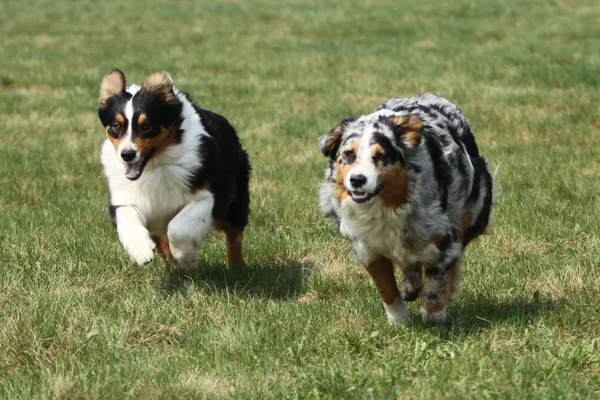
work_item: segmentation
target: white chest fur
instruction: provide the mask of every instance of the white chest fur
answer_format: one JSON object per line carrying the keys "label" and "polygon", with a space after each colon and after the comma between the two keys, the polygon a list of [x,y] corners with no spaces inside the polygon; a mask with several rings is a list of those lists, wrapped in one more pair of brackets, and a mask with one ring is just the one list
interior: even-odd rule
{"label": "white chest fur", "polygon": [[108,181],[112,205],[119,206],[134,206],[145,220],[145,225],[150,232],[158,235],[165,236],[168,223],[185,205],[195,200],[195,196],[186,183],[193,171],[200,167],[201,163],[196,146],[185,148],[184,143],[171,147],[149,162],[141,177],[135,181],[128,180],[125,175],[123,163],[118,159],[114,148],[108,140],[103,144],[101,158]]}
{"label": "white chest fur", "polygon": [[340,209],[341,213],[340,233],[354,243],[354,248],[360,262],[368,263],[379,256],[384,256],[389,258],[397,264],[404,265],[413,264],[417,262],[432,262],[437,258],[438,252],[437,248],[432,244],[423,249],[412,251],[405,246],[406,233],[405,235],[406,216],[409,211],[409,205],[393,210],[383,206],[381,199],[375,198],[365,204],[358,204],[349,199],[344,200]]}

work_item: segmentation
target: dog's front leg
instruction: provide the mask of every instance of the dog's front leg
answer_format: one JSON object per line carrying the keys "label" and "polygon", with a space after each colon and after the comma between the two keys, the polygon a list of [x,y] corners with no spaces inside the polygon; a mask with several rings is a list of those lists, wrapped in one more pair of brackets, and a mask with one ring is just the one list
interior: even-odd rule
{"label": "dog's front leg", "polygon": [[388,322],[393,325],[399,325],[412,322],[411,321],[405,302],[401,298],[398,288],[394,271],[394,266],[392,261],[386,257],[373,255],[368,250],[365,245],[359,242],[354,242],[353,245],[354,252],[358,260],[365,268],[373,280],[381,298],[387,315]]}
{"label": "dog's front leg", "polygon": [[214,202],[214,196],[208,191],[202,191],[196,195],[196,200],[188,204],[172,219],[168,225],[167,234],[172,255],[177,263],[178,268],[187,268],[193,265],[196,260],[198,249],[203,241],[213,228],[213,220],[212,213]]}
{"label": "dog's front leg", "polygon": [[131,206],[118,206],[115,211],[117,232],[120,240],[124,248],[129,255],[131,259],[139,265],[142,265],[153,260],[155,244],[152,240],[146,227],[146,221],[143,215],[139,213],[135,207]]}

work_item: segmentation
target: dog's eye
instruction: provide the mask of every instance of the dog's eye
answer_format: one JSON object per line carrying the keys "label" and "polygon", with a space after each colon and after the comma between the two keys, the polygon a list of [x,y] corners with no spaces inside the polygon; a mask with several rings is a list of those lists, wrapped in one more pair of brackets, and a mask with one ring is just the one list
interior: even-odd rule
{"label": "dog's eye", "polygon": [[147,133],[151,131],[152,130],[152,126],[149,124],[145,123],[141,126],[141,130],[143,133]]}
{"label": "dog's eye", "polygon": [[121,127],[122,127],[120,123],[114,123],[112,126],[113,131],[116,131],[114,132],[119,133],[121,131]]}
{"label": "dog's eye", "polygon": [[386,162],[387,157],[386,156],[385,154],[381,152],[378,152],[374,154],[373,157],[374,162]]}
{"label": "dog's eye", "polygon": [[354,150],[350,149],[343,151],[339,161],[340,164],[352,164],[356,160],[356,156]]}

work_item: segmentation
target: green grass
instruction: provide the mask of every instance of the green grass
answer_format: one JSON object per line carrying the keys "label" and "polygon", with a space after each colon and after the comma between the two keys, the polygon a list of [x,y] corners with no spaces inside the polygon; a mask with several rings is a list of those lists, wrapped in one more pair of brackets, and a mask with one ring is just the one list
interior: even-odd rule
{"label": "green grass", "polygon": [[[377,2],[296,0],[190,2],[40,1],[0,2],[0,397],[5,398],[483,398],[600,398],[600,183],[600,112],[600,4],[596,1],[381,1]],[[408,96],[431,90],[458,103],[468,117],[483,154],[498,171],[502,194],[495,211],[495,231],[468,248],[460,292],[451,306],[452,325],[430,328],[419,322],[401,329],[388,326],[373,283],[350,255],[350,248],[318,214],[316,190],[326,163],[317,149],[317,138],[345,116],[367,113],[391,96]],[[253,162],[251,222],[246,235],[247,269],[228,271],[222,237],[216,233],[202,248],[198,267],[181,280],[168,275],[159,259],[144,267],[131,265],[106,215],[107,191],[98,156],[104,133],[95,113],[101,76],[119,66],[133,83],[158,70],[170,70],[178,87],[191,92],[202,106],[227,116],[237,128]]]}

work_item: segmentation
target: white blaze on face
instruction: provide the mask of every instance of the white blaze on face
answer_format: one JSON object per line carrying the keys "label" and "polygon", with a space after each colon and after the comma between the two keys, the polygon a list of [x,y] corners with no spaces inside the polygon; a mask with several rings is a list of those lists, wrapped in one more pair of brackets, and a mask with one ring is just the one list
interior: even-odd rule
{"label": "white blaze on face", "polygon": [[121,140],[116,150],[117,154],[119,157],[123,150],[132,150],[136,151],[136,157],[135,162],[141,156],[137,152],[137,147],[132,140],[133,109],[132,100],[133,102],[133,96],[127,103],[125,107],[125,117],[127,121],[127,129],[125,134]]}
{"label": "white blaze on face", "polygon": [[[347,190],[351,192],[362,192],[366,194],[373,192],[377,189],[378,183],[378,176],[377,169],[373,161],[371,145],[372,137],[372,130],[365,130],[361,136],[354,139],[358,145],[358,149],[356,155],[356,160],[344,179],[344,184]],[[352,186],[351,179],[354,176],[363,176],[366,178],[366,182],[359,187]]]}
{"label": "white blaze on face", "polygon": [[[124,165],[124,171],[127,178],[131,180],[135,180],[139,178],[147,161],[147,155],[139,153],[138,147],[133,140],[132,135],[132,128],[134,115],[133,100],[140,87],[136,85],[132,85],[127,90],[132,96],[126,104],[124,111],[125,117],[127,121],[127,129],[116,150],[117,155]],[[130,160],[128,158],[124,159],[123,154],[124,151],[135,152],[135,157]]]}

